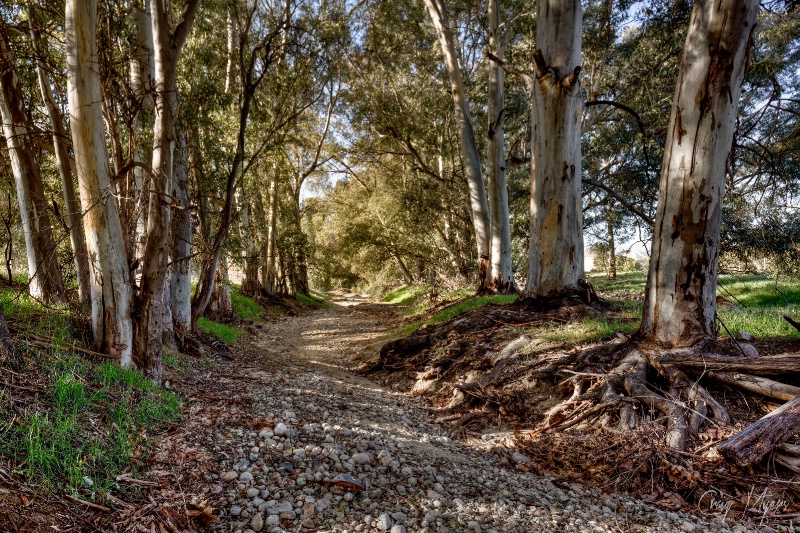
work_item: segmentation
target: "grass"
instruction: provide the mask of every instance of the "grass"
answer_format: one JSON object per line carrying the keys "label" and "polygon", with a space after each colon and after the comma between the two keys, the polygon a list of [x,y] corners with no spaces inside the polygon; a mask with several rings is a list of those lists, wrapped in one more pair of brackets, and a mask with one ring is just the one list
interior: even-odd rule
{"label": "grass", "polygon": [[513,294],[509,295],[499,295],[485,296],[463,300],[434,314],[426,320],[414,322],[407,325],[402,328],[400,333],[404,335],[409,335],[424,325],[435,325],[440,324],[467,312],[483,307],[490,303],[500,305],[513,303],[518,299],[518,295]]}
{"label": "grass", "polygon": [[388,303],[402,305],[410,305],[429,290],[429,286],[419,285],[408,285],[392,291],[382,297],[381,301]]}
{"label": "grass", "polygon": [[[732,303],[735,307],[718,306],[718,317],[731,333],[748,332],[760,338],[775,337],[800,337],[800,333],[783,319],[782,315],[800,316],[800,282],[779,281],[764,275],[719,275],[717,294]],[[607,280],[604,275],[590,276],[589,280],[602,295],[621,307],[630,316],[640,319],[642,310],[642,297],[645,289],[646,277],[645,272],[630,272],[619,274],[617,280],[611,281]],[[727,336],[727,331],[721,327],[721,336]]]}
{"label": "grass", "polygon": [[234,313],[243,319],[258,322],[263,321],[262,315],[265,311],[264,307],[260,305],[252,299],[240,293],[238,289],[234,288],[231,293],[233,308]]}
{"label": "grass", "polygon": [[198,327],[205,332],[216,336],[228,345],[234,345],[242,333],[240,329],[218,322],[210,320],[204,317],[200,317],[197,323]]}
{"label": "grass", "polygon": [[138,372],[121,368],[111,363],[96,365],[76,357],[63,358],[57,356],[38,358],[39,370],[47,375],[46,393],[39,398],[39,402],[21,414],[8,412],[4,401],[1,419],[9,421],[0,427],[0,454],[17,460],[16,470],[36,482],[74,492],[83,487],[102,491],[114,485],[115,476],[129,466],[135,473],[139,456],[146,456],[150,445],[145,435],[179,419],[181,405],[176,395],[162,389]]}
{"label": "grass", "polygon": [[316,308],[326,308],[330,307],[330,303],[323,299],[318,299],[313,296],[313,290],[312,292],[312,296],[307,296],[298,292],[295,297],[302,304]]}

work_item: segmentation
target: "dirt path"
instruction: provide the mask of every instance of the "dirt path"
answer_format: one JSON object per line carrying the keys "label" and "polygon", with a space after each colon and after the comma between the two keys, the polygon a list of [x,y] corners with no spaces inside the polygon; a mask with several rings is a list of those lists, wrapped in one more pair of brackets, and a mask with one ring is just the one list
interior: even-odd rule
{"label": "dirt path", "polygon": [[[353,298],[335,301],[332,307],[263,327],[253,339],[253,346],[237,356],[229,375],[207,377],[208,395],[196,395],[186,430],[172,439],[184,442],[195,436],[194,451],[206,454],[207,461],[199,468],[221,518],[213,527],[222,531],[437,531],[511,532],[518,531],[746,531],[741,525],[705,522],[687,515],[665,511],[622,495],[597,493],[524,472],[527,458],[488,440],[468,443],[451,440],[441,427],[431,423],[417,399],[383,387],[349,371],[361,361],[374,357],[396,318],[390,307]],[[203,403],[201,396],[216,398],[225,393],[225,404]],[[166,440],[159,454],[166,460],[170,453],[170,443]],[[346,485],[365,490],[349,490]]]}

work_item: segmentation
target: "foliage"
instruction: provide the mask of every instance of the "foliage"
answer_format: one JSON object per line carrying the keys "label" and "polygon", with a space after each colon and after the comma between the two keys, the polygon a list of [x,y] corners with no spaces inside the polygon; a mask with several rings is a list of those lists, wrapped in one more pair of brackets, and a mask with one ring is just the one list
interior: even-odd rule
{"label": "foliage", "polygon": [[238,288],[234,287],[231,294],[234,313],[244,320],[250,320],[258,322],[263,321],[262,315],[265,311],[264,307],[260,305],[252,299],[240,293]]}

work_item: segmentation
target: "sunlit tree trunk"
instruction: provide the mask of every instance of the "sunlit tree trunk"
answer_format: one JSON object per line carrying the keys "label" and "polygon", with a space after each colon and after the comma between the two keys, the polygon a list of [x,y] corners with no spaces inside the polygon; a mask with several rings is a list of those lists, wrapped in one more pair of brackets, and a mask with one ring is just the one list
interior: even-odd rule
{"label": "sunlit tree trunk", "polygon": [[537,79],[533,84],[531,215],[528,275],[525,292],[530,296],[549,296],[563,291],[576,289],[578,280],[583,277],[583,262],[584,258],[582,228],[580,125],[581,111],[581,96],[579,79],[581,47],[582,11],[580,0],[543,0],[538,3],[536,43],[539,48],[534,54]]}
{"label": "sunlit tree trunk", "polygon": [[34,14],[30,9],[31,41],[34,51],[37,55],[37,73],[42,99],[47,110],[52,132],[56,162],[60,176],[71,246],[75,268],[80,303],[89,304],[90,298],[90,272],[80,206],[75,188],[71,162],[67,149],[67,136],[64,126],[63,117],[51,90],[51,82],[41,56],[39,31],[34,25]]}
{"label": "sunlit tree trunk", "polygon": [[256,245],[251,217],[251,211],[250,200],[246,195],[246,193],[243,186],[241,190],[240,203],[239,228],[243,246],[242,257],[244,268],[244,276],[241,287],[242,293],[247,295],[254,296],[258,293],[258,263],[256,255]]}
{"label": "sunlit tree trunk", "polygon": [[35,158],[32,135],[33,129],[25,109],[20,80],[17,76],[7,37],[4,29],[0,34],[0,113],[14,177],[26,248],[29,276],[29,290],[31,295],[47,302],[64,301],[66,296],[59,266],[39,168]]}
{"label": "sunlit tree trunk", "polygon": [[726,175],[732,152],[738,104],[752,42],[752,33],[759,4],[756,0],[696,0],[693,7],[673,103],[663,160],[656,217],[641,331],[643,338],[668,347],[687,347],[715,338],[717,263],[719,248],[721,211]]}
{"label": "sunlit tree trunk", "polygon": [[[498,62],[489,61],[488,97],[488,116],[487,165],[491,234],[491,253],[490,274],[491,282],[495,290],[502,293],[513,292],[515,288],[512,264],[510,226],[510,217],[505,169],[504,104],[504,86],[505,74]],[[490,29],[489,46],[492,53],[502,61],[504,57],[505,42],[500,29],[498,0],[488,0],[488,16]]]}
{"label": "sunlit tree trunk", "polygon": [[[452,97],[454,102],[456,121],[458,125],[460,143],[469,191],[470,203],[480,264],[478,271],[488,276],[491,239],[488,201],[482,176],[479,152],[475,138],[474,129],[457,55],[456,47],[448,15],[443,0],[425,0],[440,42],[446,68],[449,75]],[[487,288],[490,280],[482,276],[479,280],[479,290]]]}
{"label": "sunlit tree trunk", "polygon": [[97,23],[96,0],[67,0],[65,22],[66,52],[68,71],[67,75],[71,131],[82,204],[85,210],[84,223],[91,273],[92,328],[97,349],[116,357],[122,366],[128,366],[132,363],[133,331],[131,316],[131,288],[121,225],[112,189],[102,114],[100,79],[97,69],[98,59],[95,31]]}
{"label": "sunlit tree trunk", "polygon": [[182,130],[178,127],[177,134],[177,141],[178,145],[173,183],[173,198],[176,205],[172,219],[172,259],[170,275],[170,301],[173,321],[179,329],[188,332],[191,327],[191,251],[192,229],[189,194],[189,176],[187,146],[185,137]]}
{"label": "sunlit tree trunk", "polygon": [[226,74],[224,88],[225,93],[230,92],[234,81],[236,64],[237,46],[236,37],[237,39],[237,31],[236,18],[234,12],[234,0],[227,0],[227,6],[226,29],[227,59]]}

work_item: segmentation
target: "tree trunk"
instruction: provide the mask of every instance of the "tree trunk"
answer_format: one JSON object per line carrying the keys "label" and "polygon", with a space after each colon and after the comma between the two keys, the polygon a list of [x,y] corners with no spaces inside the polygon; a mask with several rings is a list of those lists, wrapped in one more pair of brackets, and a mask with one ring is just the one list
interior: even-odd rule
{"label": "tree trunk", "polygon": [[176,204],[172,220],[172,261],[170,281],[170,299],[173,321],[178,328],[186,332],[190,331],[191,327],[191,251],[192,229],[189,193],[189,181],[186,140],[180,127],[177,132],[177,138],[178,146],[173,183],[173,197]]}
{"label": "tree trunk", "polygon": [[582,228],[580,125],[581,111],[581,95],[579,79],[581,50],[582,8],[579,0],[542,0],[538,5],[536,43],[539,48],[534,54],[537,78],[533,84],[532,109],[532,138],[531,215],[528,275],[525,292],[530,296],[547,296],[566,290],[576,290],[578,280],[582,278],[584,258]]}
{"label": "tree trunk", "polygon": [[609,249],[608,262],[607,279],[612,280],[616,280],[617,276],[616,259],[614,229],[612,215],[611,203],[608,204],[606,211],[606,217],[608,233],[608,243]]}
{"label": "tree trunk", "polygon": [[65,29],[68,73],[67,77],[72,139],[82,204],[86,210],[84,222],[91,274],[92,327],[97,350],[116,357],[122,366],[128,366],[132,363],[133,331],[131,316],[131,288],[122,231],[116,203],[113,199],[102,114],[102,99],[99,75],[97,69],[98,59],[95,31],[97,23],[96,0],[66,0]]}
{"label": "tree trunk", "polygon": [[176,74],[178,57],[193,22],[199,0],[191,0],[186,6],[182,19],[173,32],[170,31],[170,13],[163,2],[154,2],[152,18],[155,58],[155,119],[152,164],[153,172],[149,197],[147,223],[140,290],[135,306],[134,359],[138,367],[157,382],[161,381],[162,373],[161,357],[162,353],[164,307],[169,305],[169,300],[165,300],[166,275],[169,256],[169,243],[170,211],[168,207],[172,197],[172,181],[176,118],[177,114],[177,79]]}
{"label": "tree trunk", "polygon": [[717,449],[721,455],[727,459],[743,465],[748,465],[761,459],[778,445],[800,432],[800,395],[771,412],[719,445]]}
{"label": "tree trunk", "polygon": [[[141,101],[141,106],[131,126],[131,141],[133,145],[134,162],[144,165],[147,160],[147,147],[137,139],[137,134],[152,123],[155,104],[155,77],[154,42],[152,21],[151,0],[134,0],[131,10],[131,17],[135,30],[136,41],[130,65],[131,87],[134,97]],[[132,171],[134,179],[133,187],[129,192],[131,197],[128,201],[127,218],[127,230],[129,237],[129,248],[135,257],[141,259],[144,253],[149,199],[148,189],[150,190],[149,175],[143,166],[136,166]]]}
{"label": "tree trunk", "polygon": [[258,263],[255,249],[256,245],[251,218],[250,200],[246,196],[243,185],[242,187],[241,204],[239,223],[239,227],[243,245],[242,256],[244,267],[244,276],[241,287],[242,293],[249,296],[256,296],[258,292]]}
{"label": "tree trunk", "polygon": [[[496,61],[489,61],[488,101],[488,119],[487,166],[491,228],[491,255],[490,278],[495,291],[502,293],[514,292],[516,289],[513,276],[511,249],[510,218],[505,170],[504,107],[504,86],[505,72]],[[490,28],[489,43],[490,51],[502,61],[504,56],[505,45],[504,38],[500,33],[498,0],[488,0],[488,15]]]}
{"label": "tree trunk", "polygon": [[739,99],[752,41],[751,36],[759,3],[754,0],[697,0],[694,4],[675,93],[663,161],[655,226],[642,323],[640,333],[646,339],[668,347],[684,347],[715,338],[716,291],[721,211],[727,168],[730,160]]}
{"label": "tree trunk", "polygon": [[227,58],[226,75],[224,89],[225,93],[229,93],[231,89],[235,74],[237,47],[236,39],[237,33],[236,19],[233,12],[234,7],[233,2],[229,0],[227,4],[226,33],[227,43]]}
{"label": "tree trunk", "polygon": [[72,167],[67,148],[67,137],[61,112],[56,102],[51,89],[51,83],[41,56],[39,31],[34,25],[34,14],[32,8],[29,12],[29,22],[31,29],[31,42],[37,57],[37,72],[41,95],[47,109],[51,127],[55,152],[55,157],[60,176],[71,245],[76,272],[79,300],[83,304],[89,305],[90,299],[90,271],[80,207],[73,179]]}
{"label": "tree trunk", "polygon": [[6,34],[4,29],[0,34],[0,96],[0,112],[14,176],[27,254],[29,277],[29,290],[31,295],[46,302],[64,301],[66,297],[51,227],[39,167],[35,160],[32,138],[33,128],[26,113],[20,83],[10,51]]}
{"label": "tree trunk", "polygon": [[227,252],[224,248],[219,261],[216,277],[216,311],[220,316],[229,317],[232,313],[232,301],[230,283],[230,279]]}
{"label": "tree trunk", "polygon": [[[469,188],[470,203],[480,264],[479,271],[488,274],[491,238],[488,202],[481,171],[481,163],[470,112],[449,19],[443,0],[425,0],[440,42],[451,85],[451,91],[454,103],[456,120],[459,130],[459,136],[466,176]],[[479,291],[488,288],[490,280],[486,278],[479,278]]]}
{"label": "tree trunk", "polygon": [[276,282],[276,248],[275,243],[277,232],[277,226],[278,204],[277,200],[278,192],[278,187],[277,182],[279,178],[276,165],[276,173],[270,187],[268,219],[267,244],[264,268],[264,286],[269,294],[275,294],[277,285]]}

